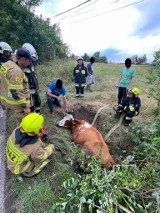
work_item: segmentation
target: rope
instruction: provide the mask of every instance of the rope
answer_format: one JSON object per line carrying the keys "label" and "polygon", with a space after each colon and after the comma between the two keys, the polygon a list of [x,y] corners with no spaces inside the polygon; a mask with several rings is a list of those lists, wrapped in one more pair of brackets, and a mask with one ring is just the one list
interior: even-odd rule
{"label": "rope", "polygon": [[121,126],[122,123],[125,115],[123,114],[120,118],[118,122],[117,121],[117,125],[116,123],[114,127],[112,127],[112,128],[108,133],[105,138],[105,141],[107,141],[107,140],[114,131]]}
{"label": "rope", "polygon": [[91,125],[93,126],[95,122],[96,121],[99,114],[103,109],[109,107],[111,105],[108,105],[101,107],[97,112],[93,120]]}

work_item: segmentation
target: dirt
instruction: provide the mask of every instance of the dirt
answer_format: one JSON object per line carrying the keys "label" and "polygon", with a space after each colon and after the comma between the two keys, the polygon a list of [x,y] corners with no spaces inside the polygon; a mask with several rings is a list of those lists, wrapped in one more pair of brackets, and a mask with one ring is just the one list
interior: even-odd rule
{"label": "dirt", "polygon": [[[122,126],[114,132],[108,139],[107,141],[107,145],[109,146],[110,151],[114,158],[117,163],[119,162],[128,155],[129,155],[132,150],[134,146],[131,140],[128,138],[123,134],[123,129],[126,128]],[[75,104],[72,106],[72,110],[74,113],[76,118],[82,119],[87,121],[91,124],[93,120],[96,114],[96,113],[100,107],[91,105],[90,104],[86,105],[84,105],[77,103],[79,104]],[[103,136],[104,138],[107,133],[104,129],[104,124],[106,121],[112,117],[118,121],[119,118],[116,118],[115,112],[113,110],[111,105],[109,108],[104,109],[100,112],[94,125],[101,133]],[[107,104],[113,103],[115,99],[111,99],[107,101]],[[110,128],[111,128],[115,125],[110,122],[109,124]]]}
{"label": "dirt", "polygon": [[[48,143],[52,143],[56,144],[56,151],[52,158],[53,158],[50,164],[44,169],[42,173],[44,172],[50,176],[53,176],[51,183],[53,180],[53,187],[55,193],[59,194],[61,190],[59,186],[56,183],[54,177],[54,172],[57,173],[57,169],[59,164],[63,164],[67,166],[68,162],[67,160],[71,153],[72,139],[70,132],[66,129],[62,130],[55,125],[59,120],[63,118],[64,115],[62,111],[56,110],[55,113],[56,114],[53,118],[48,115],[48,112],[45,112],[44,115],[46,119],[46,125],[48,125],[49,139]],[[120,162],[128,155],[129,155],[133,147],[132,142],[124,135],[123,135],[122,131],[124,127],[120,127],[108,138],[107,142],[110,152],[114,159],[116,163]],[[110,107],[104,109],[100,112],[94,125],[101,133],[104,138],[108,132],[114,125],[119,120],[115,116],[115,112],[113,111],[112,106],[108,106]],[[75,118],[83,119],[92,124],[92,122],[99,108],[101,108],[100,103],[95,105],[89,104],[76,103],[72,105],[70,110],[74,115]],[[6,175],[6,194],[5,205],[6,211],[11,213],[16,212],[16,204],[18,196],[11,191],[11,183],[10,179],[13,178],[12,174],[8,171]],[[113,104],[114,100],[110,99],[106,101],[106,104]],[[12,125],[7,127],[9,130],[9,135],[13,129],[14,129]],[[12,118],[10,111],[7,116],[9,120],[13,120],[13,116]],[[40,178],[40,174],[34,178],[36,179]],[[50,125],[53,120],[54,124]],[[7,122],[9,126],[10,122]]]}

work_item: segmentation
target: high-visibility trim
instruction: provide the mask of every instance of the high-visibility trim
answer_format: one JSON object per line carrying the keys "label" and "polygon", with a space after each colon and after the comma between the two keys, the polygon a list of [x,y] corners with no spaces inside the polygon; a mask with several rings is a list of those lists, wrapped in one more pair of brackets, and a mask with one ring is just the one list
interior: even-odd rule
{"label": "high-visibility trim", "polygon": [[51,147],[47,146],[45,149],[44,156],[42,160],[40,161],[43,161],[47,159],[53,152],[53,149]]}
{"label": "high-visibility trim", "polygon": [[31,161],[27,162],[27,163],[23,168],[21,172],[22,173],[23,173],[30,167],[31,163]]}
{"label": "high-visibility trim", "polygon": [[[6,148],[7,158],[8,160],[15,164],[14,170],[14,174],[19,174],[20,172],[20,167],[22,163],[28,159],[28,156],[22,152],[15,146],[14,145],[11,139],[11,137],[8,138],[10,139],[8,139]],[[28,169],[28,168],[30,164],[28,162],[27,165],[23,168],[27,169]]]}
{"label": "high-visibility trim", "polygon": [[36,92],[36,90],[35,89],[31,89],[29,90],[30,94],[35,94]]}
{"label": "high-visibility trim", "polygon": [[51,161],[47,159],[48,160],[46,160],[36,169],[32,171],[36,174],[37,174]]}
{"label": "high-visibility trim", "polygon": [[42,158],[41,162],[47,159],[48,157],[48,153],[46,149],[44,152],[43,160]]}
{"label": "high-visibility trim", "polygon": [[30,100],[22,99],[17,101],[16,102],[14,98],[5,97],[1,95],[0,98],[0,99],[5,101],[7,103],[11,105],[17,105],[26,104],[30,104]]}
{"label": "high-visibility trim", "polygon": [[8,83],[8,89],[22,90],[23,90],[23,85],[22,84],[18,85],[16,85]]}
{"label": "high-visibility trim", "polygon": [[49,156],[53,153],[53,149],[49,146],[48,146],[44,149],[48,152],[48,156]]}
{"label": "high-visibility trim", "polygon": [[132,120],[132,117],[130,117],[126,116],[125,119],[128,120]]}

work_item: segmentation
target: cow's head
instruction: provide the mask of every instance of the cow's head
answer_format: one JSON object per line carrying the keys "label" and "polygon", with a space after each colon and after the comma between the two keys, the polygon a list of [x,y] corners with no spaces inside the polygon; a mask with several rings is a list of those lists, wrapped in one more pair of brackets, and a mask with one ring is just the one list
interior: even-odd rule
{"label": "cow's head", "polygon": [[70,114],[66,114],[64,118],[57,123],[58,126],[61,127],[69,127],[69,124],[68,126],[69,122],[68,121],[74,120],[73,116]]}

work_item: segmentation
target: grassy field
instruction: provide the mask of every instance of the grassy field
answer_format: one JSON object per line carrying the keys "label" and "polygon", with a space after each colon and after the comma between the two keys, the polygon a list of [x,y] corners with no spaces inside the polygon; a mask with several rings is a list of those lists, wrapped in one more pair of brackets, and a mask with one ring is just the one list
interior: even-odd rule
{"label": "grassy field", "polygon": [[[72,75],[72,71],[77,62],[73,61],[57,60],[43,65],[39,65],[35,68],[38,75],[40,84],[40,94],[42,101],[42,113],[45,118],[45,125],[48,130],[49,138],[48,143],[52,143],[56,144],[58,148],[53,155],[51,163],[37,176],[31,179],[14,176],[9,173],[7,176],[7,184],[6,188],[8,193],[6,196],[6,202],[7,212],[34,213],[46,213],[59,212],[52,209],[52,207],[59,198],[62,191],[61,185],[68,174],[73,175],[75,172],[74,167],[69,163],[74,155],[72,139],[69,131],[56,127],[56,123],[63,117],[64,113],[63,109],[55,109],[55,112],[53,116],[50,115],[46,100],[45,92],[48,84],[55,81],[59,78],[62,79],[67,90],[67,99],[71,109],[76,112],[76,116],[82,119],[86,119],[91,122],[93,119],[97,110],[101,107],[107,105],[111,106],[100,113],[96,123],[97,128],[102,132],[103,136],[105,136],[112,126],[118,121],[112,108],[113,105],[117,103],[117,86],[123,64],[101,64],[95,63],[94,67],[95,81],[95,85],[93,85],[93,94],[85,90],[85,97],[76,99],[75,96],[75,89]],[[141,92],[140,96],[142,100],[142,106],[140,115],[134,119],[133,123],[151,123],[155,120],[157,107],[154,99],[148,97],[149,95],[149,86],[146,79],[148,74],[149,66],[145,65],[135,65],[136,71],[137,69],[135,80],[133,85],[139,88]],[[108,141],[109,146],[114,157],[118,162],[130,153],[132,146],[128,137],[124,136],[124,126],[119,130],[116,131]],[[14,116],[11,111],[8,111],[7,129],[9,135],[16,126]],[[12,205],[9,204],[9,200],[12,200]]]}

